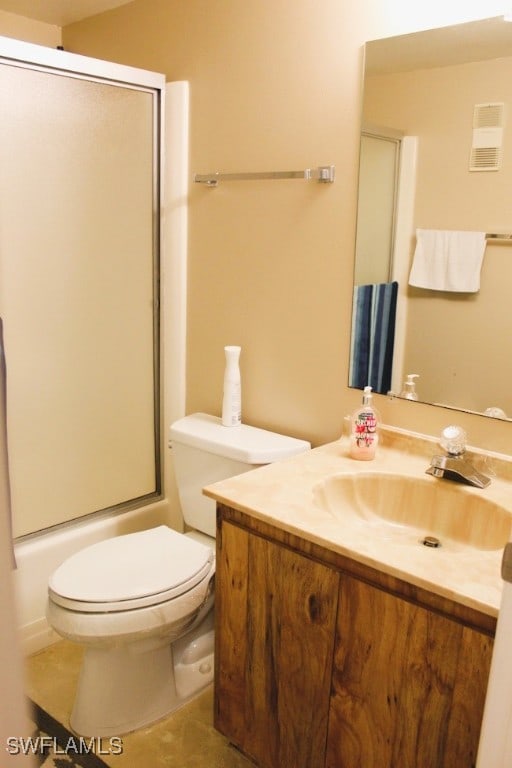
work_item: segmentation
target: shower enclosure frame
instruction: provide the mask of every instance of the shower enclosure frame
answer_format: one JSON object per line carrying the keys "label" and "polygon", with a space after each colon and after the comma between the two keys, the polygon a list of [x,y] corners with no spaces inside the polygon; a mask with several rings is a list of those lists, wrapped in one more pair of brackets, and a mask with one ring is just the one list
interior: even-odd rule
{"label": "shower enclosure frame", "polygon": [[[0,63],[20,68],[82,80],[148,93],[151,97],[153,162],[152,183],[152,252],[150,256],[153,264],[153,321],[153,349],[152,353],[153,365],[152,377],[153,383],[153,422],[154,488],[148,487],[149,492],[102,506],[82,512],[77,516],[71,513],[69,520],[57,520],[56,527],[101,514],[109,514],[126,510],[161,499],[163,494],[162,465],[163,434],[162,423],[163,409],[161,387],[161,337],[160,317],[161,217],[160,213],[162,190],[163,160],[162,141],[165,100],[165,77],[160,74],[134,68],[11,39],[0,37]],[[25,531],[18,540],[38,534],[42,531],[34,529]],[[42,530],[53,529],[52,525],[42,525]]]}
{"label": "shower enclosure frame", "polygon": [[[16,569],[13,574],[19,634],[24,654],[33,653],[60,639],[49,627],[45,615],[48,577],[63,560],[86,546],[113,536],[164,524],[179,530],[182,524],[177,491],[173,478],[171,453],[168,449],[167,426],[185,415],[186,379],[186,319],[189,165],[189,85],[187,81],[165,82],[165,76],[6,38],[0,37],[0,58],[29,62],[74,72],[83,71],[94,76],[116,78],[128,83],[135,81],[160,90],[160,183],[161,205],[160,234],[161,266],[159,278],[160,285],[161,365],[161,433],[160,450],[162,469],[162,496],[152,502],[138,505],[121,513],[115,510],[90,515],[15,541]],[[0,564],[8,570],[12,567],[10,555],[7,563],[0,552]]]}

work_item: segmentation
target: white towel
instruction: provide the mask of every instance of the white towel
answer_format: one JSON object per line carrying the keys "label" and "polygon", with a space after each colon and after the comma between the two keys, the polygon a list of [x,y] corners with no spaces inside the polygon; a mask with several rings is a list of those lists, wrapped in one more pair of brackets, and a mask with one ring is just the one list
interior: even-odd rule
{"label": "white towel", "polygon": [[461,292],[477,292],[480,288],[480,274],[486,243],[485,232],[431,230],[417,229],[416,234],[417,242],[409,280],[410,285],[433,290]]}

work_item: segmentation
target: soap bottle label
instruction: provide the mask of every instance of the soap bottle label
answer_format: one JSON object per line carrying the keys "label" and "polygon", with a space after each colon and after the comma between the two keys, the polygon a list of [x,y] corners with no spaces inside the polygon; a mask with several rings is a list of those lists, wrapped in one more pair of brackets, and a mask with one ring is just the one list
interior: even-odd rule
{"label": "soap bottle label", "polygon": [[360,411],[356,418],[354,426],[355,430],[355,441],[359,449],[360,448],[369,448],[376,442],[377,434],[377,421],[376,416],[373,410],[366,411]]}

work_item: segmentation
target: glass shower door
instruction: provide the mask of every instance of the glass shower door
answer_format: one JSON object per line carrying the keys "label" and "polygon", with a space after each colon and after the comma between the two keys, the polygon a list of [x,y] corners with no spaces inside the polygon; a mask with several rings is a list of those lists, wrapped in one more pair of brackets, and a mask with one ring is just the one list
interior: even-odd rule
{"label": "glass shower door", "polygon": [[5,345],[9,363],[9,444],[15,536],[20,536],[98,511],[155,497],[159,492],[158,187],[158,153],[159,93],[153,89],[4,61],[0,67],[0,306],[4,322]]}

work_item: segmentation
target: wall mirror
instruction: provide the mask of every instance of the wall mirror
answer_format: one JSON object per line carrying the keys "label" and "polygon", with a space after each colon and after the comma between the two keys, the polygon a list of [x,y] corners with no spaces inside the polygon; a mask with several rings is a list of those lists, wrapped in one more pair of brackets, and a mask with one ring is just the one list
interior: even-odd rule
{"label": "wall mirror", "polygon": [[[512,273],[512,223],[509,192],[512,188],[512,24],[499,17],[369,42],[365,49],[365,69],[349,386],[360,388],[369,382],[377,392],[401,395],[407,374],[418,374],[416,388],[419,401],[501,418],[512,418],[512,358],[507,347],[512,334],[512,313],[509,308]],[[472,292],[457,292],[414,287],[408,284],[419,229],[476,232],[484,235],[484,257],[478,272],[479,288]],[[483,117],[499,104],[499,119],[493,118],[490,132]],[[491,161],[486,144],[493,143]]]}

